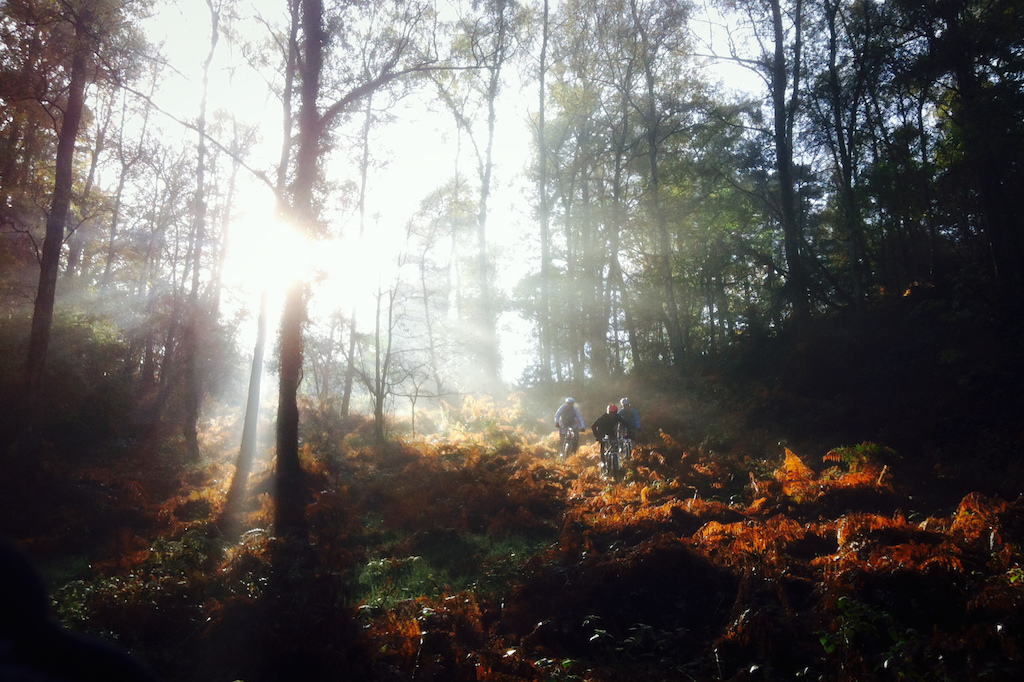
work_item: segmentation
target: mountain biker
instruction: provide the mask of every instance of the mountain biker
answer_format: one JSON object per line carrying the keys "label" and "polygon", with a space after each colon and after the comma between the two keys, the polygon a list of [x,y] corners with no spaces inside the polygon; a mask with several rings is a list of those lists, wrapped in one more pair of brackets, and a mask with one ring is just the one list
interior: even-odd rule
{"label": "mountain biker", "polygon": [[573,397],[567,397],[562,405],[559,407],[554,416],[555,425],[559,430],[561,447],[560,450],[564,451],[564,445],[568,430],[572,428],[576,430],[577,434],[582,433],[586,427],[580,410]]}
{"label": "mountain biker", "polygon": [[619,414],[627,424],[626,433],[626,437],[634,441],[636,440],[638,432],[641,427],[639,413],[631,403],[628,397],[623,397],[620,402],[621,408]]}
{"label": "mountain biker", "polygon": [[595,420],[591,427],[594,437],[601,445],[602,454],[606,446],[604,439],[605,435],[610,439],[616,439],[616,429],[620,424],[628,428],[628,423],[618,413],[618,407],[613,403],[608,405],[607,412]]}

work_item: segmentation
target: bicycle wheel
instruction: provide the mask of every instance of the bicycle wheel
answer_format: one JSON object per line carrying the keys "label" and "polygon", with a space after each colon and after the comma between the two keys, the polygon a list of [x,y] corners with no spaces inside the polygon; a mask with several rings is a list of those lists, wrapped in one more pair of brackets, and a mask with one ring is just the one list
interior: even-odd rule
{"label": "bicycle wheel", "polygon": [[617,441],[610,441],[602,454],[602,466],[605,476],[618,480],[621,472],[620,465],[619,446]]}
{"label": "bicycle wheel", "polygon": [[564,460],[575,453],[578,449],[579,445],[579,438],[578,433],[573,430],[569,430],[563,437],[560,452],[561,459]]}
{"label": "bicycle wheel", "polygon": [[628,463],[631,459],[634,445],[632,440],[627,438],[620,439],[620,445],[621,459],[623,463]]}

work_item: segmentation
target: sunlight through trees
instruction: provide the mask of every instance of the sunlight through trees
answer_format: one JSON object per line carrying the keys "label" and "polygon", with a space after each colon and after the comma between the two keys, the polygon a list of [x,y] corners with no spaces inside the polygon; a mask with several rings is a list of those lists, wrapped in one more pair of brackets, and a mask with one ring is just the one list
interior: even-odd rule
{"label": "sunlight through trees", "polygon": [[[277,679],[307,651],[305,618],[329,625],[313,639],[309,680],[334,666],[365,679],[619,679],[657,670],[668,679],[980,677],[1019,669],[1022,527],[1019,493],[1024,271],[1024,11],[1011,0],[378,0],[6,0],[0,4],[0,528],[45,560],[60,588],[61,619],[136,643],[186,679],[227,644],[225,679]],[[644,430],[620,480],[602,479],[590,433],[577,454],[557,462],[549,414],[572,394],[591,420],[627,393],[644,409]],[[0,632],[0,679],[10,663],[7,630]],[[178,663],[173,652],[196,640],[206,649]]]}

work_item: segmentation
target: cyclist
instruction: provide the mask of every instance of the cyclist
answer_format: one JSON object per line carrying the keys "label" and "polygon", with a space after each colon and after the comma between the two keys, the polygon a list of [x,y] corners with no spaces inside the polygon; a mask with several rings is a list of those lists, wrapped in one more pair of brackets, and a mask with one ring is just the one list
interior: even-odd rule
{"label": "cyclist", "polygon": [[632,405],[629,397],[623,397],[620,402],[621,408],[619,414],[627,424],[625,436],[631,440],[636,441],[641,425],[638,411]]}
{"label": "cyclist", "polygon": [[628,429],[628,424],[618,413],[618,407],[614,403],[608,405],[606,414],[601,415],[592,425],[591,429],[595,438],[601,445],[602,454],[604,453],[606,446],[605,436],[608,436],[609,440],[613,440],[617,438],[617,426],[622,425]]}
{"label": "cyclist", "polygon": [[565,441],[567,437],[569,429],[575,429],[577,434],[577,439],[579,433],[585,432],[585,424],[580,410],[573,397],[567,397],[562,405],[559,407],[554,416],[555,425],[559,429],[560,439],[560,452],[565,452]]}

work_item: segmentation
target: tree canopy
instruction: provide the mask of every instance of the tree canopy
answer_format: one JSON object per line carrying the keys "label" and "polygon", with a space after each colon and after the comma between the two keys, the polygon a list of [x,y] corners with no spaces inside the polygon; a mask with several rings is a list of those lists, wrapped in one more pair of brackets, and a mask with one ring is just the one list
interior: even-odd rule
{"label": "tree canopy", "polygon": [[[73,3],[19,2],[4,6],[2,205],[5,303],[13,313],[50,296],[42,284],[64,274],[57,310],[100,312],[134,340],[127,372],[141,394],[155,385],[154,416],[189,373],[172,371],[174,351],[190,332],[194,301],[223,297],[223,270],[246,237],[246,198],[268,186],[304,225],[295,240],[346,244],[306,294],[321,301],[304,334],[310,342],[331,328],[331,315],[351,317],[353,308],[316,283],[350,270],[343,297],[367,299],[377,290],[355,232],[386,234],[387,252],[371,254],[399,272],[390,305],[423,310],[387,332],[401,359],[384,398],[392,405],[415,386],[472,393],[477,379],[497,373],[503,347],[534,358],[513,371],[505,361],[505,380],[550,386],[666,366],[678,373],[748,336],[799,329],[803,319],[838,310],[863,311],[880,297],[918,287],[971,292],[1006,311],[1019,299],[1022,249],[1014,189],[1019,183],[1020,95],[1019,11],[1001,3],[741,2],[721,4],[714,17],[686,3],[560,2],[550,7],[486,2],[446,8],[409,3],[335,6],[298,2],[252,14],[238,3],[211,3],[205,30],[224,34],[220,51],[208,51],[214,90],[264,85],[263,106],[233,107],[214,93],[208,114],[168,107],[166,94],[178,75],[197,85],[201,58],[178,64],[143,44],[139,35],[173,48],[185,10],[155,5],[157,21],[143,17],[144,5],[76,14]],[[59,181],[57,144],[73,90],[83,95],[82,130],[66,130],[75,143],[68,181]],[[370,319],[340,327],[334,362],[360,365]],[[391,170],[412,165],[420,170],[411,201],[388,201],[409,190],[388,184]],[[440,381],[444,356],[462,355],[480,370]],[[741,91],[717,78],[725,64],[746,68],[752,77]],[[215,304],[221,336],[229,344],[236,326]],[[79,45],[85,60],[76,85],[68,46]],[[67,40],[77,18],[91,42]],[[371,127],[361,135],[363,102],[372,102]],[[421,228],[429,210],[433,236],[418,245]],[[543,113],[525,92],[541,88]],[[503,139],[529,141],[510,150]]]}

